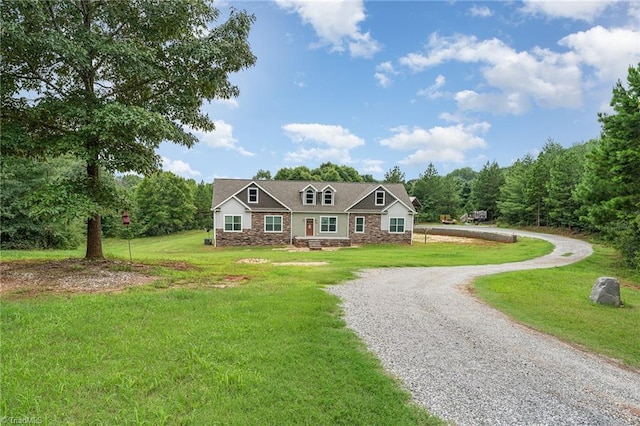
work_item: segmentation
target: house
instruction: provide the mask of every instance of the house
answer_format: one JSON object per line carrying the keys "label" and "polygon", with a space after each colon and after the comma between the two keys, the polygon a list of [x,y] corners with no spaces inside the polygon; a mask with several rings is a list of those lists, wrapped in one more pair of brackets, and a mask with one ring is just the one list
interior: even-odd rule
{"label": "house", "polygon": [[398,243],[411,244],[415,211],[403,184],[267,180],[215,179],[212,206],[213,214],[214,246],[278,245],[294,245],[302,247],[313,245],[325,247],[348,246],[355,244],[380,243]]}

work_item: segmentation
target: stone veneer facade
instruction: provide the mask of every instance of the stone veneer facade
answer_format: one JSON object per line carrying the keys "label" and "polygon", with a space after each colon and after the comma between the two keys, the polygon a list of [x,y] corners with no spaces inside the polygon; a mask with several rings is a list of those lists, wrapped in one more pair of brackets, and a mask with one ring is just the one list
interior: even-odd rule
{"label": "stone veneer facade", "polygon": [[[291,215],[288,213],[280,214],[253,212],[251,216],[252,220],[251,229],[244,229],[240,232],[226,232],[222,229],[216,229],[216,246],[256,246],[279,245],[289,245],[291,232]],[[264,232],[264,216],[282,216],[282,232]]]}
{"label": "stone veneer facade", "polygon": [[[283,231],[276,233],[264,233],[264,217],[274,213],[253,213],[252,214],[252,229],[245,229],[241,232],[225,232],[221,229],[216,229],[216,246],[254,246],[287,245],[292,244],[299,247],[307,247],[309,239],[320,240],[322,247],[347,247],[353,245],[390,243],[411,244],[411,231],[406,231],[401,234],[391,233],[381,229],[381,222],[382,216],[377,214],[350,214],[349,223],[350,234],[348,238],[297,237],[292,243],[290,239],[291,231],[291,215],[287,213],[281,215],[283,219]],[[355,233],[355,217],[365,217],[365,233]]]}
{"label": "stone veneer facade", "polygon": [[[411,231],[406,231],[403,233],[392,233],[381,229],[381,224],[382,216],[377,214],[351,214],[349,220],[350,238],[352,244],[360,245],[365,244],[397,243],[406,244],[411,244]],[[355,217],[365,217],[365,233],[355,233]],[[405,222],[405,230],[407,224]]]}

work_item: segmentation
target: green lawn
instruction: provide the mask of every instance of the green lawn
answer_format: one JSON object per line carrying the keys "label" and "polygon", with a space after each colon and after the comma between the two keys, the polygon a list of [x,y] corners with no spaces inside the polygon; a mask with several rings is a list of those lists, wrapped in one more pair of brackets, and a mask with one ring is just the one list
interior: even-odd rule
{"label": "green lawn", "polygon": [[[612,249],[596,245],[594,255],[578,263],[561,268],[507,273],[479,278],[474,284],[477,295],[522,323],[593,351],[618,359],[630,366],[640,368],[640,274],[621,267],[619,258]],[[621,308],[599,305],[590,301],[589,296],[593,285],[599,276],[615,276],[621,281],[621,298],[624,304]]]}
{"label": "green lawn", "polygon": [[[371,267],[424,266],[495,263],[522,260],[551,252],[550,243],[526,238],[515,244],[484,243],[481,247],[458,244],[415,244],[411,246],[372,246],[334,251],[296,252],[266,248],[216,248],[203,245],[204,234],[194,232],[160,238],[135,239],[131,243],[134,262],[152,264],[158,279],[152,284],[110,294],[42,294],[28,299],[7,295],[1,303],[2,372],[0,416],[41,418],[44,424],[374,424],[440,424],[439,420],[411,404],[410,397],[393,377],[389,377],[356,336],[344,327],[337,298],[322,291],[323,286],[346,281],[359,269]],[[82,257],[83,250],[72,252],[2,252],[2,261]],[[104,248],[108,257],[128,261],[129,254],[126,240],[106,240]],[[329,262],[323,266],[276,266],[276,262],[319,262]],[[640,303],[624,295],[630,301],[622,311],[636,312]],[[231,277],[241,278],[236,286],[217,288]],[[238,263],[244,259],[263,259],[263,263]]]}

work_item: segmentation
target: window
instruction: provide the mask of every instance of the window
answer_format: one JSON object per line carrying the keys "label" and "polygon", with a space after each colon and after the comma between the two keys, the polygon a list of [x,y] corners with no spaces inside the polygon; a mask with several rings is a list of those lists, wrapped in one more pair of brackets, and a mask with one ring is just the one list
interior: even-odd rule
{"label": "window", "polygon": [[238,215],[224,215],[224,232],[242,232],[242,216]]}
{"label": "window", "polygon": [[404,233],[405,222],[405,218],[390,218],[390,221],[389,232],[394,233]]}
{"label": "window", "polygon": [[375,205],[378,206],[384,206],[385,204],[385,191],[376,191],[375,194]]}
{"label": "window", "polygon": [[265,216],[265,232],[282,232],[282,221],[283,217],[281,216]]}
{"label": "window", "polygon": [[323,205],[333,205],[333,191],[332,191],[329,189],[328,189],[324,191],[323,196]]}
{"label": "window", "polygon": [[365,219],[364,217],[356,217],[355,220],[355,233],[364,233]]}
{"label": "window", "polygon": [[310,188],[305,191],[304,205],[315,205],[315,190],[314,190]]}
{"label": "window", "polygon": [[337,232],[337,217],[321,217],[321,224],[320,231],[323,232]]}
{"label": "window", "polygon": [[250,188],[248,188],[248,202],[251,203],[258,203],[258,188],[252,187]]}

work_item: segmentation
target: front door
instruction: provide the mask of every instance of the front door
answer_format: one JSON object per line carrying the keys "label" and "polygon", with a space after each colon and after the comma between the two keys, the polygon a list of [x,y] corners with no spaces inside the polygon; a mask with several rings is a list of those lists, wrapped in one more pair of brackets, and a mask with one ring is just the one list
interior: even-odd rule
{"label": "front door", "polygon": [[306,221],[306,230],[305,234],[307,237],[314,236],[314,219],[312,218],[307,218]]}

